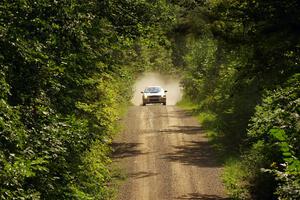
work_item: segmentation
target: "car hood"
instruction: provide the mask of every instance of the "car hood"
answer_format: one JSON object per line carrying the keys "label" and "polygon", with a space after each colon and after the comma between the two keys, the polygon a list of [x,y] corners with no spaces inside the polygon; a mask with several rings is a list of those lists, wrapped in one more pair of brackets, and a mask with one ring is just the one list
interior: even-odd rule
{"label": "car hood", "polygon": [[163,92],[155,93],[144,93],[145,96],[161,96],[166,94],[162,91]]}

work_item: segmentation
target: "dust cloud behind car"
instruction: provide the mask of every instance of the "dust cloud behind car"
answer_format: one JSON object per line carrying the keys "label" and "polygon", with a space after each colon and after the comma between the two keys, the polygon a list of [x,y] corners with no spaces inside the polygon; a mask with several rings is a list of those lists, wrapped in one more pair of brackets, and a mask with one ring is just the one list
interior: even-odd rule
{"label": "dust cloud behind car", "polygon": [[155,72],[147,72],[149,73],[145,73],[137,79],[135,84],[134,87],[134,94],[132,99],[132,103],[135,105],[141,105],[142,103],[142,96],[141,91],[145,91],[143,90],[148,86],[154,85],[158,85],[162,87],[164,89],[168,91],[167,94],[167,105],[175,105],[182,97],[182,90],[180,86],[180,79],[172,76],[160,74]]}

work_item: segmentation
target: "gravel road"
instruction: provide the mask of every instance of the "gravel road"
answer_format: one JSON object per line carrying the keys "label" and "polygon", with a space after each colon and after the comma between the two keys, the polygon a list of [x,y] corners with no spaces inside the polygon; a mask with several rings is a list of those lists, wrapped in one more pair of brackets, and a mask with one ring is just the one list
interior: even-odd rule
{"label": "gravel road", "polygon": [[183,199],[222,200],[226,199],[223,186],[220,180],[220,175],[222,168],[216,161],[214,157],[213,152],[203,131],[195,119],[186,112],[174,106],[151,105],[147,106],[132,106],[124,120],[124,130],[115,141],[113,145],[115,151],[113,157],[114,161],[120,166],[126,174],[127,178],[120,187],[118,195],[118,199],[123,200],[160,200]]}

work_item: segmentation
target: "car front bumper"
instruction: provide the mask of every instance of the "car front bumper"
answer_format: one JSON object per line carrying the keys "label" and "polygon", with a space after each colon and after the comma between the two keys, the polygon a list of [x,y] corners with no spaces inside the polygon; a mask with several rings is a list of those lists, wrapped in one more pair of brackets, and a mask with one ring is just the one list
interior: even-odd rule
{"label": "car front bumper", "polygon": [[158,103],[166,103],[166,97],[158,96],[148,96],[147,98],[143,97],[143,104]]}

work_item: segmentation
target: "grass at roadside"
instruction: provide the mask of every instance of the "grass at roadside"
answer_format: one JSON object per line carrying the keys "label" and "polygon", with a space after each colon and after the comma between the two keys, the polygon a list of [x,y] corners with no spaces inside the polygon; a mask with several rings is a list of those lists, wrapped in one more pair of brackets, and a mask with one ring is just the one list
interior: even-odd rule
{"label": "grass at roadside", "polygon": [[195,114],[198,109],[198,105],[192,102],[191,100],[184,96],[176,105],[186,110],[195,112]]}
{"label": "grass at roadside", "polygon": [[219,123],[216,114],[212,113],[213,112],[201,110],[197,104],[192,102],[188,97],[183,97],[181,101],[177,103],[177,106],[192,113],[193,116],[195,116],[205,131],[213,147],[217,149],[217,152],[221,155],[222,150],[222,146],[218,142],[220,134],[218,131]]}
{"label": "grass at roadside", "polygon": [[247,173],[246,173],[242,164],[240,161],[240,158],[236,157],[229,157],[226,161],[224,165],[224,170],[222,175],[222,179],[228,194],[232,199],[239,200],[246,199],[250,199],[247,192],[246,187],[241,187],[241,186],[246,184],[245,179],[246,176],[247,178]]}
{"label": "grass at roadside", "polygon": [[236,186],[243,184],[243,177],[245,176],[245,172],[242,167],[239,156],[231,152],[233,151],[228,150],[228,147],[225,147],[222,141],[222,133],[220,129],[220,123],[222,123],[218,118],[217,114],[206,110],[202,110],[197,104],[193,102],[185,96],[181,101],[177,103],[177,106],[192,113],[192,115],[196,117],[199,122],[206,133],[209,140],[216,153],[219,162],[223,164],[224,170],[222,175],[222,179],[228,193],[232,199],[240,199],[237,197],[245,196],[245,191],[240,190],[241,187]]}
{"label": "grass at roadside", "polygon": [[124,125],[122,122],[122,120],[126,115],[128,111],[129,107],[133,105],[130,101],[124,101],[119,105],[118,114],[118,119],[114,125],[115,126],[114,131],[111,135],[112,137],[110,143],[110,150],[108,155],[110,159],[109,169],[110,171],[110,179],[108,183],[109,187],[108,186],[110,194],[109,199],[113,199],[111,200],[117,199],[119,190],[121,186],[127,178],[127,176],[125,172],[114,159],[113,156],[115,149],[114,149],[112,144],[114,139],[119,135],[117,134],[121,134],[124,129]]}

